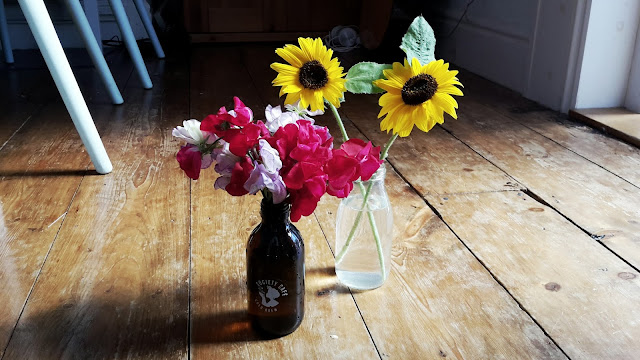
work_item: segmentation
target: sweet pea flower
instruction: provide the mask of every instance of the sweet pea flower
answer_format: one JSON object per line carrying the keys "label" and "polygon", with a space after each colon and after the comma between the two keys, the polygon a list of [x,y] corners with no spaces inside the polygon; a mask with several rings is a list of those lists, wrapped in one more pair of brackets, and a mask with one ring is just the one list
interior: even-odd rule
{"label": "sweet pea flower", "polygon": [[234,155],[229,148],[230,144],[222,140],[221,141],[222,147],[214,150],[212,155],[214,155],[216,163],[214,170],[219,174],[225,176],[227,175],[230,176],[236,162],[240,161],[241,157]]}
{"label": "sweet pea flower", "polygon": [[216,163],[214,170],[221,176],[216,179],[214,186],[215,189],[225,189],[230,182],[232,173],[236,163],[240,161],[241,157],[232,154],[229,148],[229,144],[223,140],[219,140],[222,146],[214,150],[211,156],[215,158]]}
{"label": "sweet pea flower", "polygon": [[244,184],[248,181],[250,175],[254,168],[253,163],[249,157],[245,157],[240,159],[240,161],[235,163],[228,183],[224,188],[230,195],[235,196],[241,196],[246,194],[249,192],[244,188]]}
{"label": "sweet pea flower", "polygon": [[340,149],[345,151],[350,156],[354,158],[358,161],[359,165],[360,176],[363,181],[369,180],[373,174],[377,171],[383,162],[380,158],[380,147],[373,147],[372,142],[364,142],[363,140],[355,138],[347,141],[341,145]]}
{"label": "sweet pea flower", "polygon": [[295,113],[291,112],[285,112],[283,113],[280,106],[273,107],[270,105],[268,105],[265,110],[266,125],[268,129],[272,134],[276,132],[279,128],[286,126],[288,124],[296,124],[294,123],[301,118]]}
{"label": "sweet pea flower", "polygon": [[183,145],[177,154],[176,158],[179,163],[180,167],[186,174],[190,179],[196,180],[199,178],[202,162],[202,156],[197,146],[192,144]]}
{"label": "sweet pea flower", "polygon": [[272,147],[266,140],[260,138],[259,143],[259,153],[265,168],[267,172],[272,173],[270,174],[278,173],[282,166],[282,162],[280,158],[280,155],[277,150]]}
{"label": "sweet pea flower", "polygon": [[253,112],[250,108],[245,106],[245,105],[239,98],[234,96],[234,110],[230,110],[228,113],[233,117],[235,121],[231,121],[238,126],[243,126],[253,121]]}
{"label": "sweet pea flower", "polygon": [[255,194],[259,191],[265,188],[271,192],[273,196],[273,203],[276,204],[281,203],[287,197],[287,190],[282,178],[277,171],[275,172],[270,172],[263,164],[255,163],[255,166],[244,185],[244,189],[248,191],[251,194]]}
{"label": "sweet pea flower", "polygon": [[178,126],[172,130],[172,135],[175,137],[183,140],[190,144],[197,145],[203,144],[205,142],[205,138],[209,135],[208,143],[212,143],[218,138],[211,134],[203,133],[200,129],[201,122],[195,119],[192,119],[183,121],[183,126]]}
{"label": "sweet pea flower", "polygon": [[201,124],[200,129],[204,132],[215,134],[219,137],[226,138],[230,129],[235,128],[241,128],[253,122],[253,113],[251,109],[245,106],[239,98],[234,97],[234,109],[227,112],[225,107],[220,108],[217,114],[211,114],[204,118]]}

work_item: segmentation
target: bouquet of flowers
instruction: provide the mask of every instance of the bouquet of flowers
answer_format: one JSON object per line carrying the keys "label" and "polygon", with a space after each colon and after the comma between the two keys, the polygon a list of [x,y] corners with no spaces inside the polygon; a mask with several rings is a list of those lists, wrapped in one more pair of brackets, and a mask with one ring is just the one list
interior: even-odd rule
{"label": "bouquet of flowers", "polygon": [[358,139],[347,141],[337,149],[333,149],[333,139],[327,128],[315,125],[311,116],[317,114],[300,107],[299,103],[287,106],[284,112],[279,106],[273,107],[269,105],[265,110],[265,120],[254,120],[253,111],[238,98],[234,96],[234,109],[227,111],[224,106],[215,114],[205,117],[201,122],[195,119],[187,120],[173,130],[173,135],[187,142],[176,155],[180,166],[191,179],[199,179],[200,170],[208,168],[215,162],[214,170],[218,175],[214,185],[215,189],[223,189],[233,196],[262,193],[263,197],[277,204],[288,200],[291,204],[291,220],[296,222],[303,216],[311,215],[321,197],[326,193],[341,198],[346,197],[353,187],[353,182],[360,178],[369,179],[381,165],[380,148]]}
{"label": "bouquet of flowers", "polygon": [[[289,201],[291,205],[291,220],[295,221],[312,213],[322,195],[326,193],[341,198],[347,197],[356,183],[363,195],[361,209],[345,242],[336,255],[336,265],[344,257],[355,235],[363,213],[367,214],[377,248],[381,272],[386,277],[382,248],[375,220],[366,203],[372,186],[365,187],[359,180],[366,181],[376,172],[386,158],[391,146],[397,138],[409,136],[414,127],[427,133],[438,123],[444,123],[444,112],[456,119],[458,105],[452,95],[462,96],[456,70],[449,70],[449,64],[434,58],[435,38],[432,29],[423,17],[419,16],[412,23],[402,40],[401,48],[407,55],[402,63],[385,64],[362,62],[355,65],[345,74],[338,60],[320,39],[300,38],[297,46],[289,44],[275,51],[287,63],[273,63],[270,67],[279,73],[272,84],[280,87],[280,96],[285,96],[285,112],[279,106],[266,108],[264,120],[254,121],[253,112],[238,99],[234,97],[234,109],[228,111],[223,107],[214,115],[207,116],[203,121],[189,120],[173,130],[173,135],[186,141],[177,156],[180,166],[191,179],[198,179],[200,170],[209,167],[215,161],[215,170],[219,176],[215,182],[215,189],[225,189],[230,195],[238,196],[260,192],[274,203]],[[357,94],[380,94],[380,130],[393,133],[382,149],[362,140],[349,138],[338,110],[346,92]],[[341,132],[343,143],[338,149],[333,149],[333,139],[326,128],[315,125],[312,117],[324,111],[326,106],[330,109]]]}

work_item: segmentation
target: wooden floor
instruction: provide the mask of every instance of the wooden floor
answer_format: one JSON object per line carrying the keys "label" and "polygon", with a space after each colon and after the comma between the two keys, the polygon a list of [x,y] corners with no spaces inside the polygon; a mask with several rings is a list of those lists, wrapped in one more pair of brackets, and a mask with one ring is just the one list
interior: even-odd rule
{"label": "wooden floor", "polygon": [[[457,121],[450,119],[426,135],[415,130],[411,137],[397,141],[390,153],[387,187],[392,200],[396,225],[391,276],[383,287],[370,292],[353,292],[336,282],[332,251],[337,200],[326,196],[313,216],[301,220],[298,225],[305,239],[307,276],[306,313],[302,326],[292,335],[276,340],[261,340],[249,328],[246,317],[244,248],[250,231],[259,221],[259,197],[233,197],[213,189],[214,173],[207,170],[198,182],[186,179],[174,159],[180,143],[171,138],[170,129],[188,118],[201,119],[239,96],[259,115],[266,104],[278,104],[277,91],[269,84],[275,75],[268,65],[275,59],[273,44],[199,48],[161,61],[146,57],[155,87],[144,91],[122,49],[108,49],[108,59],[125,98],[125,105],[113,106],[85,55],[72,56],[74,68],[115,168],[111,175],[97,176],[42,61],[31,52],[18,53],[14,69],[0,64],[0,304],[0,355],[3,359],[186,358],[209,359],[225,358],[464,359],[638,359],[640,345],[640,150],[569,120],[465,71],[459,76],[465,87]],[[376,97],[348,95],[342,110],[350,134],[382,144],[388,137],[378,130]],[[328,115],[316,119],[339,134]]]}

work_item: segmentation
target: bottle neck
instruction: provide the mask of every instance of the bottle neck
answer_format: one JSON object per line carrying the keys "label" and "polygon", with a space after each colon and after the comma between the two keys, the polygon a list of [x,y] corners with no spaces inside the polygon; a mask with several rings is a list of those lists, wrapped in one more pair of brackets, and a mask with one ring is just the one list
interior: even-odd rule
{"label": "bottle neck", "polygon": [[285,224],[289,223],[291,205],[286,200],[278,204],[273,204],[271,200],[263,199],[261,203],[261,215],[263,223],[269,223],[274,224],[281,223]]}

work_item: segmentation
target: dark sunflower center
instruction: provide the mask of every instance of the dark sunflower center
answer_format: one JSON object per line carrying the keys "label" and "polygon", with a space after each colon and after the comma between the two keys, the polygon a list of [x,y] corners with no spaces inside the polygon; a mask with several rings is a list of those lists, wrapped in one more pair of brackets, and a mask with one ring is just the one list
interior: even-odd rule
{"label": "dark sunflower center", "polygon": [[432,75],[424,74],[420,74],[409,79],[404,85],[401,91],[401,95],[404,103],[408,105],[418,105],[432,98],[436,92],[438,87],[438,84]]}
{"label": "dark sunflower center", "polygon": [[316,60],[311,61],[307,62],[300,68],[299,79],[301,85],[305,88],[315,90],[323,87],[327,84],[328,80],[328,76],[327,72],[320,62]]}

